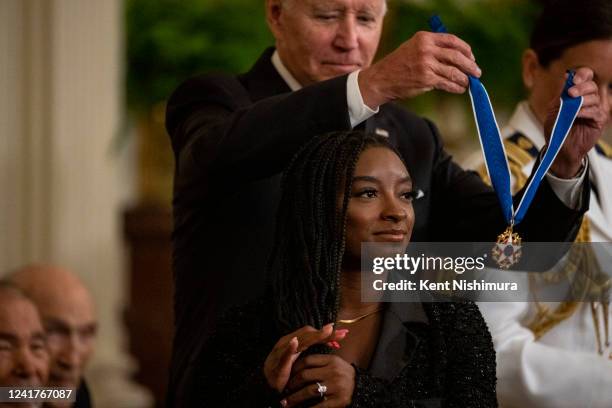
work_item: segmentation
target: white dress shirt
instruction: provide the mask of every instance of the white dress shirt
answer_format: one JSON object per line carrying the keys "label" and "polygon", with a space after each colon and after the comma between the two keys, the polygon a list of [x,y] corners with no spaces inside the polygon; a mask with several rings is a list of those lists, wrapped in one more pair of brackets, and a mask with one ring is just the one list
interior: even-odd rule
{"label": "white dress shirt", "polygon": [[[378,106],[375,111],[369,107],[364,103],[362,95],[359,89],[358,80],[359,70],[348,75],[347,84],[347,103],[351,127],[353,128],[377,113],[379,111]],[[276,50],[272,57],[272,63],[273,65],[292,91],[296,91],[302,88],[302,86],[289,71],[283,63],[280,58]]]}

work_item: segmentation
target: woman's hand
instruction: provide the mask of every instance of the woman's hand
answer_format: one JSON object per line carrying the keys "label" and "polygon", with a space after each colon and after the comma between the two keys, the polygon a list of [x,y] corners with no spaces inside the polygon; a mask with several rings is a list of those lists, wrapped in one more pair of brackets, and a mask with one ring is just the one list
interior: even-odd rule
{"label": "woman's hand", "polygon": [[346,335],[346,331],[334,331],[332,322],[319,330],[316,329],[311,326],[305,326],[293,332],[282,337],[275,345],[267,357],[264,363],[264,375],[270,387],[280,393],[284,390],[289,379],[293,365],[296,360],[302,351],[315,344],[324,344],[330,342],[336,342],[343,339]]}
{"label": "woman's hand", "polygon": [[337,355],[323,355],[319,354],[305,357],[294,364],[291,378],[286,386],[291,394],[280,403],[284,407],[292,407],[312,399],[320,399],[317,382],[327,388],[323,399],[313,407],[320,408],[337,408],[350,406],[355,386],[355,369],[347,362]]}

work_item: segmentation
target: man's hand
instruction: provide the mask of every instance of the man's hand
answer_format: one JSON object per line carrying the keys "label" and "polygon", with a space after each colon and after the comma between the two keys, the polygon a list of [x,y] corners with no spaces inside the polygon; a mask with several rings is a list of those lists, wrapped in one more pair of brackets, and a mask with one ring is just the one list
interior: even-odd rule
{"label": "man's hand", "polygon": [[469,45],[457,37],[451,34],[426,32],[420,31],[390,54],[377,63],[361,71],[358,78],[359,87],[366,105],[374,109],[383,104],[398,99],[412,98],[435,88],[453,93],[464,93],[468,86],[468,74],[480,78],[481,72],[475,61]]}
{"label": "man's hand", "polygon": [[291,394],[280,403],[284,407],[300,406],[304,401],[320,399],[317,382],[328,387],[324,399],[313,407],[318,408],[338,408],[350,406],[355,386],[355,368],[339,356],[315,354],[306,357],[296,362],[293,367],[290,379],[286,386]]}
{"label": "man's hand", "polygon": [[[552,165],[550,170],[555,176],[566,179],[573,178],[579,173],[583,159],[586,155],[595,145],[603,133],[604,128],[608,120],[608,114],[602,107],[598,88],[593,79],[593,71],[588,68],[578,68],[574,77],[574,85],[568,91],[570,96],[574,97],[583,96],[583,104],[564,144]],[[560,101],[557,97],[551,104],[545,123],[545,132],[547,143],[550,138],[551,132],[560,107]]]}

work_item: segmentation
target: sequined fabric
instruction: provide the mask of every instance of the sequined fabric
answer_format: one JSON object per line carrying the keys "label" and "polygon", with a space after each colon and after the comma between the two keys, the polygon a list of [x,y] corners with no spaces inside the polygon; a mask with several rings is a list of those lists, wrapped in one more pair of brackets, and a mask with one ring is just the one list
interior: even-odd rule
{"label": "sequined fabric", "polygon": [[[355,387],[351,407],[359,408],[382,407],[394,408],[413,407],[430,408],[437,407],[497,407],[495,388],[495,355],[490,334],[476,304],[466,303],[424,303],[423,307],[430,323],[411,328],[412,333],[417,333],[421,339],[416,349],[411,351],[411,360],[392,381],[384,380],[356,367]],[[196,375],[189,399],[193,406],[216,407],[279,407],[282,396],[268,388],[263,373],[263,363],[276,342],[282,336],[274,332],[274,326],[271,322],[272,310],[271,302],[262,300],[236,309],[225,316],[219,324],[217,331],[209,340],[196,362]]]}
{"label": "sequined fabric", "polygon": [[356,368],[356,384],[352,407],[358,408],[375,407],[417,407],[422,408],[445,407],[497,407],[495,388],[495,355],[490,334],[476,304],[467,303],[425,303],[423,306],[431,323],[424,328],[421,336],[429,340],[420,343],[411,361],[397,377],[390,382],[372,376],[366,371]]}

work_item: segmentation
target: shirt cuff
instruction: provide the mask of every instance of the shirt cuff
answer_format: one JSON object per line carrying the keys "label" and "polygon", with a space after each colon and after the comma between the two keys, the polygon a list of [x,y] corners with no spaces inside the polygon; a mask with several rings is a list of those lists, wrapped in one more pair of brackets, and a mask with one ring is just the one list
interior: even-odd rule
{"label": "shirt cuff", "polygon": [[377,107],[375,111],[365,104],[358,84],[358,76],[360,71],[356,71],[348,75],[347,84],[347,103],[351,127],[353,128],[369,118],[379,112],[379,107]]}
{"label": "shirt cuff", "polygon": [[563,179],[555,176],[549,171],[546,175],[548,181],[552,189],[560,200],[569,208],[576,210],[582,205],[581,201],[584,178],[587,173],[588,165],[588,159],[583,158],[581,171],[576,177],[569,179]]}

